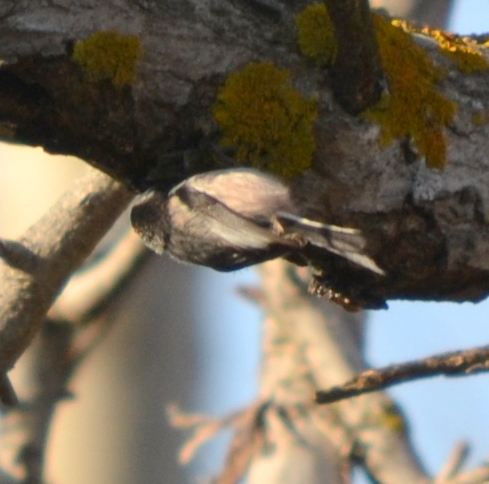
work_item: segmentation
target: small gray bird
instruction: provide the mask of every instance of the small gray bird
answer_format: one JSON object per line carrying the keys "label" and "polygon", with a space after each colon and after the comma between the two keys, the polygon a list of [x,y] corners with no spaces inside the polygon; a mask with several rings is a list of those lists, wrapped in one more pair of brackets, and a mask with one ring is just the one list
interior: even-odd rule
{"label": "small gray bird", "polygon": [[167,195],[157,191],[150,191],[139,197],[131,212],[132,225],[147,246],[158,254],[168,251],[173,257],[181,261],[207,266],[219,271],[232,271],[279,257],[307,263],[307,246],[324,249],[378,274],[385,274],[370,257],[364,254],[365,240],[360,230],[324,224],[300,217],[292,201],[288,187],[278,180],[256,170],[240,168],[208,172],[193,176],[174,187]]}

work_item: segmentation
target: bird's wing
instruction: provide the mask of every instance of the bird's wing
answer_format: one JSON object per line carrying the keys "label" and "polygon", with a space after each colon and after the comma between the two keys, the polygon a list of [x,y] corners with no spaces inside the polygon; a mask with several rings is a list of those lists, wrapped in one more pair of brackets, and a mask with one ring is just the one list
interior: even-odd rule
{"label": "bird's wing", "polygon": [[215,198],[204,192],[190,187],[186,187],[175,192],[190,209],[206,216],[206,222],[208,225],[208,229],[221,238],[226,240],[230,245],[243,248],[258,249],[266,248],[272,244],[281,245],[292,248],[297,246],[297,242],[283,239],[277,235],[268,227],[261,225],[256,221],[240,214],[236,212]]}

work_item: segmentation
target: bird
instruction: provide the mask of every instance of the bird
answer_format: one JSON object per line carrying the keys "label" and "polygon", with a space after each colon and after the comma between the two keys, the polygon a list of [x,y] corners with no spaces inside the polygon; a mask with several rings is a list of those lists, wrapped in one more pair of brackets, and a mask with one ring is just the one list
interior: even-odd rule
{"label": "bird", "polygon": [[384,271],[365,253],[366,239],[359,229],[326,224],[302,217],[292,198],[289,187],[279,179],[252,168],[232,168],[201,173],[190,177],[175,186],[167,194],[153,188],[138,197],[131,211],[131,224],[148,248],[159,254],[167,252],[178,261],[206,266],[222,272],[232,271],[277,258],[282,257],[301,265],[308,265],[308,249],[324,250],[376,274],[384,275]]}

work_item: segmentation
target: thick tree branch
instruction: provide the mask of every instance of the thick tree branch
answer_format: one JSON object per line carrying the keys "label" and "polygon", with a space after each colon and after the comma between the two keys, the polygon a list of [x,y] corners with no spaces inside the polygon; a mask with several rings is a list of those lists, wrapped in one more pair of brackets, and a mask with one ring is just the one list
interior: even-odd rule
{"label": "thick tree branch", "polygon": [[[268,314],[282,329],[288,336],[293,345],[300,349],[304,363],[301,368],[308,370],[315,388],[320,388],[327,382],[331,384],[339,384],[349,379],[364,366],[358,341],[350,328],[353,321],[362,315],[349,315],[339,308],[309,295],[291,268],[281,261],[273,261],[263,265],[261,270],[265,302],[264,307]],[[337,418],[337,423],[355,443],[359,458],[368,472],[377,482],[399,484],[424,483],[428,477],[411,446],[404,424],[402,415],[393,402],[385,394],[373,394],[364,396],[354,401],[345,401],[334,407]]]}
{"label": "thick tree branch", "polygon": [[2,260],[0,264],[0,276],[3,284],[0,296],[0,374],[8,371],[29,344],[39,329],[50,306],[73,271],[83,262],[129,202],[133,195],[125,186],[94,170],[76,184],[73,190],[64,195],[55,206],[17,241],[4,241],[2,245]]}
{"label": "thick tree branch", "polygon": [[120,302],[121,289],[137,272],[141,265],[142,248],[134,233],[127,232],[119,237],[105,254],[73,277],[60,295],[40,333],[40,337],[33,356],[34,362],[31,366],[34,372],[35,395],[19,409],[25,427],[24,442],[20,454],[21,458],[19,464],[25,468],[28,479],[31,484],[44,482],[44,464],[48,449],[47,442],[49,432],[58,403],[70,395],[69,385],[74,373],[115,321],[114,316],[117,312],[117,302]]}
{"label": "thick tree branch", "polygon": [[[354,434],[342,424],[335,409],[315,406],[312,402],[311,397],[315,390],[315,384],[303,350],[292,337],[286,326],[275,315],[271,315],[264,320],[262,349],[263,359],[260,377],[260,400],[268,402],[268,407],[262,416],[263,424],[264,444],[255,455],[251,464],[248,482],[252,484],[267,483],[294,483],[297,474],[308,484],[319,484],[326,482],[333,484],[345,484],[345,465],[349,476],[350,453],[354,446]],[[266,311],[267,305],[266,299],[262,303]],[[271,443],[273,451],[267,450]]]}
{"label": "thick tree branch", "polygon": [[349,112],[355,114],[364,110],[377,102],[386,86],[381,60],[377,45],[377,41],[368,0],[346,0],[339,2],[335,0],[325,0],[331,18],[335,28],[337,48],[335,60],[331,68],[331,73],[334,94],[339,103]]}
{"label": "thick tree branch", "polygon": [[116,241],[113,236],[110,248],[106,248],[103,254],[83,266],[80,271],[73,276],[51,309],[30,354],[28,369],[31,373],[33,384],[28,399],[23,399],[20,406],[10,410],[7,419],[16,421],[15,429],[9,431],[18,434],[15,444],[18,454],[13,456],[13,462],[5,463],[12,473],[26,475],[25,482],[36,484],[44,483],[44,469],[46,454],[48,450],[48,436],[57,405],[71,395],[69,386],[74,373],[115,321],[120,299],[126,292],[122,290],[142,266],[142,250],[147,253],[133,232],[126,229],[123,233],[118,232]]}
{"label": "thick tree branch", "polygon": [[83,270],[75,273],[70,279],[67,285],[58,297],[48,313],[49,318],[56,321],[69,321],[77,324],[81,324],[97,316],[105,310],[107,305],[112,304],[114,298],[123,289],[122,285],[127,282],[129,276],[134,274],[139,265],[145,261],[151,254],[143,245],[140,239],[126,222],[123,232],[117,234],[119,240],[114,241],[100,254],[96,258],[83,266]]}
{"label": "thick tree branch", "polygon": [[[319,301],[306,294],[299,278],[280,261],[274,261],[263,265],[263,294],[259,298],[268,315],[267,325],[275,324],[275,335],[266,351],[265,364],[277,364],[270,372],[265,370],[268,382],[287,382],[293,390],[282,384],[281,391],[275,398],[305,398],[308,389],[303,387],[306,380],[316,388],[323,386],[326,382],[340,386],[343,381],[348,380],[364,366],[360,348],[350,327],[357,316],[346,314],[336,306]],[[339,452],[353,442],[355,456],[365,467],[366,472],[377,482],[384,484],[392,483],[425,484],[429,479],[410,444],[402,413],[387,395],[380,393],[365,395],[327,406],[332,413],[323,414],[317,419],[314,407],[307,414],[316,419],[316,428],[321,429],[325,418],[328,423],[325,432]],[[478,484],[487,481],[489,469],[486,465],[461,473],[460,464],[464,457],[463,452],[458,452],[442,470],[436,482],[447,484]],[[476,371],[486,349],[474,352],[469,359],[472,363],[471,369]],[[294,374],[292,381],[300,384],[301,392],[283,377],[292,374],[292,368],[299,372],[300,378]],[[453,367],[457,364],[458,354],[453,354]],[[267,353],[276,345],[277,353]]]}
{"label": "thick tree branch", "polygon": [[[297,39],[296,15],[310,2],[303,0],[297,2],[236,0],[232,2],[216,0],[211,5],[195,0],[148,2],[109,0],[89,7],[74,3],[41,5],[36,1],[8,11],[0,20],[0,57],[5,60],[0,69],[0,120],[2,137],[10,135],[11,141],[41,145],[50,151],[77,154],[128,185],[143,189],[155,183],[167,187],[196,171],[217,167],[210,147],[223,137],[213,113],[219,91],[230,74],[252,62],[270,62],[290,73],[293,84],[305,97],[319,99],[315,135],[316,150],[312,167],[288,181],[303,216],[322,221],[359,227],[366,233],[369,255],[386,271],[387,277],[372,278],[336,261],[324,261],[324,272],[335,276],[321,278],[322,285],[367,307],[379,307],[388,299],[479,301],[489,293],[489,268],[486,255],[489,251],[489,185],[487,178],[489,143],[489,124],[485,122],[489,92],[489,69],[467,74],[432,41],[417,35],[411,39],[445,74],[433,87],[432,96],[456,103],[457,114],[452,121],[433,130],[428,112],[428,124],[415,127],[425,132],[421,145],[434,136],[437,145],[447,139],[447,167],[442,171],[427,168],[418,144],[401,136],[383,143],[385,132],[391,129],[344,112],[329,89],[325,67],[317,68],[300,54]],[[72,59],[74,43],[97,31],[109,30],[138,35],[143,51],[133,82],[121,88],[107,79],[96,81]],[[409,56],[409,48],[395,52],[395,60],[405,62],[406,72],[414,72],[416,61]],[[405,95],[405,109],[409,108],[417,87],[411,86]],[[352,21],[363,18],[358,2]],[[424,102],[411,119],[422,119]],[[333,8],[343,8],[343,2],[331,2]]]}
{"label": "thick tree branch", "polygon": [[329,403],[386,388],[390,386],[418,379],[436,376],[457,376],[489,371],[489,346],[479,348],[462,351],[451,352],[407,363],[393,365],[379,369],[370,369],[363,372],[351,380],[340,386],[331,388],[327,390],[322,390],[317,393],[316,399],[318,403]]}

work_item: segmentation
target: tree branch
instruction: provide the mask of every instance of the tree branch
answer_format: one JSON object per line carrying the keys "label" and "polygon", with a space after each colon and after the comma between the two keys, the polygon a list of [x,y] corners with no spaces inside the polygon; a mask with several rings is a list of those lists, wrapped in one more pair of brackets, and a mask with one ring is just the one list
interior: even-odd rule
{"label": "tree branch", "polygon": [[66,193],[52,209],[15,242],[4,241],[2,245],[2,259],[0,263],[0,278],[2,282],[2,290],[0,294],[0,374],[5,374],[28,346],[39,329],[50,306],[73,271],[83,262],[129,202],[134,195],[126,187],[94,169],[90,174],[79,181],[70,192]]}
{"label": "tree branch", "polygon": [[[299,349],[303,359],[302,371],[309,371],[309,376],[313,382],[313,389],[322,387],[328,382],[338,384],[349,379],[364,366],[363,360],[357,337],[351,328],[356,319],[363,317],[362,313],[354,315],[345,312],[335,305],[320,300],[308,294],[302,281],[291,267],[280,261],[273,261],[262,265],[261,270],[265,302],[264,307],[268,314],[285,332],[293,345]],[[334,407],[338,424],[349,438],[356,443],[358,457],[368,472],[376,481],[385,484],[403,484],[424,483],[428,477],[420,463],[406,433],[402,415],[390,398],[384,394],[372,394],[353,401],[346,401]],[[337,439],[337,443],[345,442]]]}
{"label": "tree branch", "polygon": [[353,114],[361,112],[378,101],[386,84],[373,23],[371,16],[369,2],[365,0],[345,0],[339,2],[335,0],[325,0],[329,14],[333,22],[335,29],[337,48],[335,60],[331,68],[331,75],[335,97],[345,110]]}
{"label": "tree branch", "polygon": [[435,479],[434,484],[442,484],[448,481],[454,477],[459,474],[461,468],[465,462],[468,456],[469,452],[469,446],[463,442],[456,445],[452,453],[447,461]]}
{"label": "tree branch", "polygon": [[15,414],[21,420],[15,425],[20,434],[16,443],[20,448],[16,461],[10,466],[21,467],[26,476],[26,482],[37,484],[44,482],[43,475],[46,454],[48,450],[47,439],[58,403],[70,395],[69,385],[74,373],[104,335],[115,320],[114,315],[120,302],[121,290],[142,266],[142,254],[148,254],[135,234],[126,227],[125,231],[117,237],[103,255],[82,267],[79,273],[74,275],[57,300],[41,330],[28,366],[32,372],[33,394],[17,408],[12,410],[9,415]]}
{"label": "tree branch", "polygon": [[413,380],[437,376],[457,376],[489,371],[489,346],[479,348],[447,353],[402,364],[398,364],[379,369],[368,369],[343,385],[319,391],[316,396],[316,401],[321,404],[333,402],[386,388],[390,386]]}
{"label": "tree branch", "polygon": [[[369,256],[387,273],[386,277],[372,278],[336,261],[324,262],[321,286],[364,307],[379,307],[388,299],[479,301],[489,295],[489,268],[486,255],[489,251],[489,184],[487,180],[489,137],[486,101],[489,97],[489,69],[466,74],[450,54],[452,46],[443,51],[433,38],[408,34],[385,18],[386,33],[378,48],[395,44],[390,59],[394,70],[388,71],[388,56],[382,48],[382,62],[390,81],[390,95],[403,100],[398,108],[414,125],[390,138],[389,133],[398,129],[399,115],[385,125],[349,114],[333,99],[325,71],[306,60],[298,48],[296,17],[310,2],[215,0],[212,5],[196,0],[144,4],[136,0],[109,0],[83,8],[73,1],[43,6],[34,1],[0,18],[0,91],[0,134],[14,142],[41,145],[53,152],[76,154],[130,186],[142,189],[158,184],[169,186],[196,172],[218,167],[209,147],[224,138],[213,112],[220,92],[231,73],[237,73],[252,62],[272,63],[290,77],[291,85],[308,99],[318,100],[318,115],[314,127],[315,154],[310,168],[287,180],[302,217],[360,228],[365,234]],[[364,1],[329,2],[341,35],[335,85],[366,82],[360,97],[368,99],[376,83],[375,43],[367,40],[373,33]],[[144,54],[135,67],[135,79],[121,88],[107,79],[97,81],[73,60],[73,46],[97,31],[115,31],[137,36]],[[427,150],[447,162],[443,172],[426,166]],[[428,102],[444,107],[437,122]],[[427,83],[422,90],[404,81],[417,72],[413,82]],[[393,71],[400,69],[400,83],[391,82]],[[475,52],[461,55],[476,57],[484,62],[478,46]],[[413,103],[414,94],[425,93],[420,102]],[[406,49],[394,48],[400,37]],[[269,169],[267,155],[262,166]]]}
{"label": "tree branch", "polygon": [[152,254],[145,247],[129,225],[124,224],[123,231],[117,234],[118,240],[114,241],[100,254],[96,258],[83,266],[83,270],[74,273],[48,312],[48,318],[57,321],[68,321],[80,325],[102,313],[118,294],[123,284],[127,282],[129,276],[134,274],[138,266],[146,260]]}

